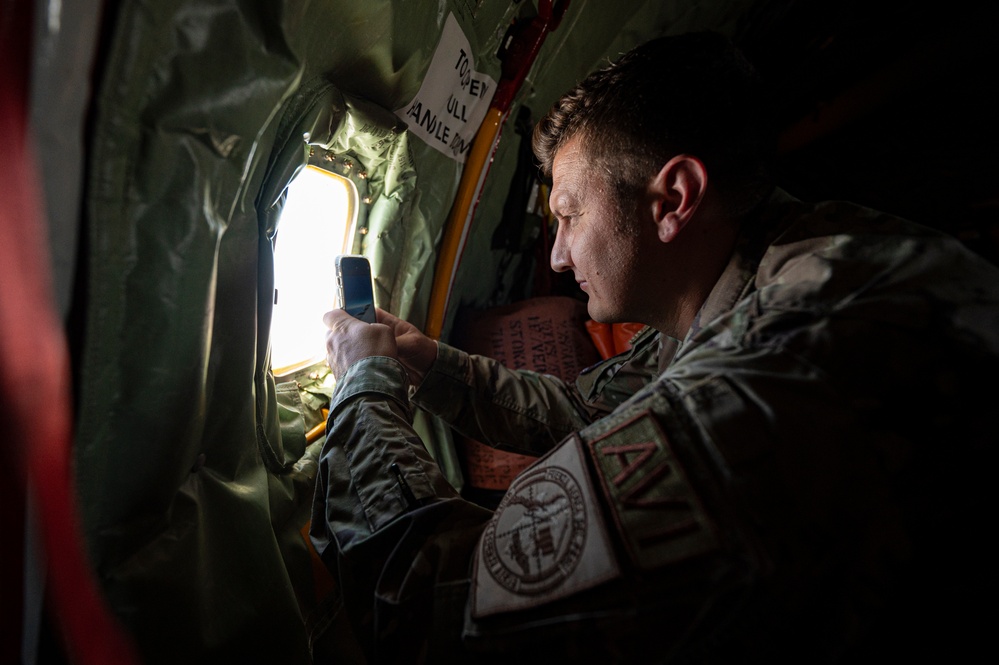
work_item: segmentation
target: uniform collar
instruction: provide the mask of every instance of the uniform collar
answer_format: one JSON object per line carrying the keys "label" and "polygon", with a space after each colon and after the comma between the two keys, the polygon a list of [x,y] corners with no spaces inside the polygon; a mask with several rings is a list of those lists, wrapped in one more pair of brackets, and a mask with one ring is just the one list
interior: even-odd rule
{"label": "uniform collar", "polygon": [[697,314],[683,342],[683,346],[700,332],[703,327],[734,308],[736,304],[755,290],[755,278],[762,258],[770,244],[785,228],[790,222],[790,218],[780,213],[781,208],[797,200],[779,188],[775,189],[744,217],[740,225],[740,232],[734,250],[726,267]]}

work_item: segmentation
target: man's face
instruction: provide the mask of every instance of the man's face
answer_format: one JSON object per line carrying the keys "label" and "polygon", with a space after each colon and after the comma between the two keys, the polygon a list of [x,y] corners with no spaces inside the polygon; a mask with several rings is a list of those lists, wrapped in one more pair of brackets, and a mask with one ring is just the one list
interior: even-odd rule
{"label": "man's face", "polygon": [[640,321],[636,317],[642,310],[642,299],[649,296],[642,284],[642,245],[650,242],[649,233],[636,217],[641,207],[641,201],[620,201],[610,186],[607,177],[585,151],[585,138],[578,135],[569,140],[556,154],[553,163],[553,187],[550,197],[550,206],[558,222],[558,230],[551,257],[552,268],[558,272],[571,270],[582,290],[588,294],[588,313],[595,320],[603,322],[619,322]]}

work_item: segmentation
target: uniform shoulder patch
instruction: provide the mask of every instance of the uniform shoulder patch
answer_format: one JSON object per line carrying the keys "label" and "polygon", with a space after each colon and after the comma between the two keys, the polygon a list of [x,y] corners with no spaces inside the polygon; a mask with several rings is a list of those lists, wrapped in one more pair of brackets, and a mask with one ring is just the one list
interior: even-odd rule
{"label": "uniform shoulder patch", "polygon": [[616,527],[632,561],[638,568],[648,570],[684,560],[717,549],[719,545],[717,529],[671,448],[668,438],[651,412],[646,411],[626,421],[589,443],[590,451]]}
{"label": "uniform shoulder patch", "polygon": [[503,612],[527,609],[563,598],[620,576],[620,571],[583,457],[585,451],[577,434],[517,476],[506,492],[480,539],[473,578],[472,616],[479,618]]}

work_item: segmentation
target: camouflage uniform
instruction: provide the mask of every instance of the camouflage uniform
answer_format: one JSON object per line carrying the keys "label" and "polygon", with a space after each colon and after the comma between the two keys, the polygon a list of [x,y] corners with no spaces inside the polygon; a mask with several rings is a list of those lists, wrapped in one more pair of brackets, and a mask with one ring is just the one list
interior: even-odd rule
{"label": "camouflage uniform", "polygon": [[[366,358],[347,370],[333,398],[313,518],[313,541],[331,569],[339,572],[344,603],[367,652],[374,662],[773,662],[858,662],[913,653],[959,656],[988,633],[984,616],[970,610],[976,597],[991,598],[995,588],[984,520],[992,493],[987,481],[997,436],[994,388],[974,386],[995,376],[999,354],[999,270],[965,251],[956,240],[893,217],[844,203],[803,204],[778,191],[744,225],[743,239],[682,344],[646,330],[626,360],[613,359],[584,373],[574,387],[535,373],[513,371],[441,344],[438,360],[411,401],[402,365],[389,358]],[[445,481],[409,424],[414,401],[475,439],[547,454],[517,478],[494,513],[462,500]]]}

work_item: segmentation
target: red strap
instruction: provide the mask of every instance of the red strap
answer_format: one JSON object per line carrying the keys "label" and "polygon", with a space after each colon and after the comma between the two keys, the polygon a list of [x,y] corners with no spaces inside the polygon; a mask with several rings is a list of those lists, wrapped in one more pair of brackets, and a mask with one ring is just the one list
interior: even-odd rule
{"label": "red strap", "polygon": [[[24,493],[30,489],[36,501],[41,541],[46,553],[46,576],[52,617],[63,636],[67,654],[73,663],[113,664],[137,662],[132,647],[106,608],[86,558],[74,498],[71,467],[71,396],[67,347],[51,296],[45,234],[35,165],[27,136],[28,82],[34,2],[4,2],[0,31],[0,141],[5,150],[3,176],[0,180],[0,227],[4,236],[0,246],[0,428],[0,466],[14,470],[18,480],[5,488],[3,498],[16,494],[14,511],[3,511],[2,562],[22,563]],[[20,650],[23,595],[4,592],[3,603],[15,617],[3,630],[3,662],[20,662],[5,657]],[[51,397],[65,408],[44,410],[36,395]],[[23,566],[15,565],[12,574],[19,577]]]}

